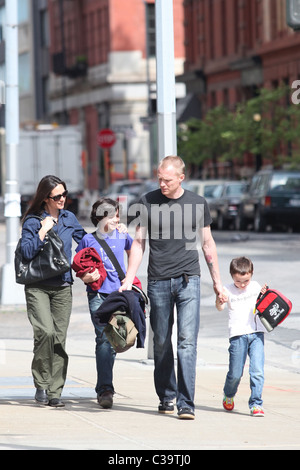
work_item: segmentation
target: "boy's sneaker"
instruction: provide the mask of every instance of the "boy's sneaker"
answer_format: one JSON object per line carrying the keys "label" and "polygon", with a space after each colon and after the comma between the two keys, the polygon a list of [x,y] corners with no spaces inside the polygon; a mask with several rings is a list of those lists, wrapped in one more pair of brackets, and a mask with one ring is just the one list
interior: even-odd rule
{"label": "boy's sneaker", "polygon": [[234,408],[234,399],[233,397],[231,398],[224,396],[223,401],[223,408],[227,411],[232,411]]}
{"label": "boy's sneaker", "polygon": [[159,403],[158,412],[162,414],[173,414],[174,412],[174,405],[172,401],[164,401]]}
{"label": "boy's sneaker", "polygon": [[259,417],[264,417],[264,411],[262,407],[258,406],[254,406],[250,409],[250,413],[252,416]]}
{"label": "boy's sneaker", "polygon": [[192,409],[188,407],[183,407],[178,410],[178,418],[181,419],[188,419],[193,420],[195,417],[194,413]]}

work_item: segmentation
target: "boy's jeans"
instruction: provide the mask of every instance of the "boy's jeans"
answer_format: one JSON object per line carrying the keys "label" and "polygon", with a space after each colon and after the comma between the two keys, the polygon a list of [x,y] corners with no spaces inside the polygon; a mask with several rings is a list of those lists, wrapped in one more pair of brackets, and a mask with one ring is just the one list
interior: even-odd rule
{"label": "boy's jeans", "polygon": [[229,349],[230,357],[229,369],[224,388],[224,394],[230,398],[234,397],[237,391],[243,372],[245,363],[248,355],[249,355],[249,367],[250,381],[251,395],[249,399],[249,406],[250,410],[254,406],[262,406],[262,394],[264,382],[264,333],[255,333],[234,337],[230,339],[230,345]]}
{"label": "boy's jeans", "polygon": [[108,295],[97,293],[88,293],[88,299],[90,312],[96,335],[96,357],[97,379],[97,383],[95,389],[97,394],[100,395],[105,391],[110,391],[114,394],[113,379],[113,368],[116,354],[113,348],[109,342],[104,331],[103,331],[106,325],[100,326],[95,322],[94,315],[105,299]]}
{"label": "boy's jeans", "polygon": [[[150,321],[154,336],[154,360],[155,364],[154,379],[156,391],[160,401],[171,401],[177,397],[177,408],[188,407],[194,411],[194,400],[196,369],[197,349],[197,342],[200,319],[200,276],[191,276],[188,283],[184,276],[167,280],[148,281],[148,293],[151,306]],[[174,319],[174,304],[176,304],[177,315],[177,385],[175,375],[173,350],[171,338]]]}

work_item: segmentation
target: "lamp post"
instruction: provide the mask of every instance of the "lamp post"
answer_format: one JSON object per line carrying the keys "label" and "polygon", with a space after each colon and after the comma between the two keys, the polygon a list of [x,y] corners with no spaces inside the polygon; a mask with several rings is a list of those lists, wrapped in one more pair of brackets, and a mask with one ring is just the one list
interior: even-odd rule
{"label": "lamp post", "polygon": [[18,13],[17,0],[9,0],[6,4],[6,39],[5,43],[6,51],[6,106],[5,110],[6,134],[6,180],[4,202],[4,214],[6,221],[6,263],[3,267],[2,276],[2,281],[1,304],[21,304],[25,303],[23,288],[15,284],[14,257],[14,252],[19,236],[19,219],[21,215],[20,204],[20,198],[17,167],[18,157],[19,131],[19,101],[18,78]]}
{"label": "lamp post", "polygon": [[157,112],[158,134],[158,159],[160,160],[166,156],[177,154],[176,121],[175,81],[174,48],[173,2],[172,0],[156,0],[155,5],[156,31],[156,51],[157,73]]}

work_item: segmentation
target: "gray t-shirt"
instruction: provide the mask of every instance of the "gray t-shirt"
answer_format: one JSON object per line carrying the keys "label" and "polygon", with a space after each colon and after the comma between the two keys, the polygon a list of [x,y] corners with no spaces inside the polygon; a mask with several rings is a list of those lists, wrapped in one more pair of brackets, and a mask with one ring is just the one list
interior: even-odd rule
{"label": "gray t-shirt", "polygon": [[148,280],[159,280],[175,278],[185,274],[189,276],[196,275],[200,275],[200,271],[199,256],[197,248],[198,234],[199,229],[210,225],[212,221],[206,200],[202,197],[186,189],[179,199],[170,199],[163,195],[159,189],[144,195],[140,202],[140,224],[148,229],[150,251],[148,269]]}

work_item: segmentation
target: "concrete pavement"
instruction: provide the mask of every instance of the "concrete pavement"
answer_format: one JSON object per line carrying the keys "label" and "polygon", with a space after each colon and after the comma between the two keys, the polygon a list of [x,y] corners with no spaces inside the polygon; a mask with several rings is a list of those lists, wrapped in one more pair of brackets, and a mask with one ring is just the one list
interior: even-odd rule
{"label": "concrete pavement", "polygon": [[[194,421],[180,421],[176,415],[162,416],[157,413],[158,402],[153,385],[153,362],[147,358],[147,349],[138,351],[135,347],[123,354],[118,355],[114,371],[114,380],[116,392],[113,410],[102,410],[96,402],[94,388],[95,378],[94,335],[87,311],[75,306],[71,321],[67,345],[70,360],[68,378],[63,395],[66,405],[63,410],[37,406],[33,400],[34,391],[30,371],[32,352],[31,328],[23,310],[13,311],[1,311],[0,317],[1,323],[0,360],[1,373],[0,386],[0,449],[29,450],[33,449],[90,450],[170,451],[187,455],[189,450],[204,449],[300,449],[300,409],[299,405],[300,387],[298,374],[270,366],[266,366],[266,383],[264,391],[265,418],[254,418],[249,415],[247,404],[249,393],[249,379],[246,370],[236,400],[236,410],[232,413],[225,413],[222,408],[222,389],[227,368],[227,339],[201,338],[200,332],[196,393],[196,417]],[[107,452],[107,456],[115,456],[114,452]]]}
{"label": "concrete pavement", "polygon": [[[113,410],[103,410],[97,404],[94,389],[95,380],[94,335],[88,312],[85,290],[80,281],[76,281],[74,287],[74,306],[68,335],[67,348],[69,359],[68,379],[63,394],[66,407],[61,409],[37,406],[33,400],[34,392],[30,370],[33,345],[31,327],[27,319],[25,307],[0,307],[0,450],[106,450],[101,461],[122,464],[121,455],[137,456],[139,451],[143,451],[143,462],[131,460],[130,464],[137,466],[147,466],[149,462],[164,464],[164,455],[183,456],[181,463],[186,464],[193,450],[221,450],[225,449],[250,450],[300,450],[300,381],[296,368],[284,368],[277,362],[273,365],[271,358],[274,350],[274,342],[266,341],[266,356],[270,359],[266,363],[264,397],[265,418],[255,418],[250,416],[247,404],[249,396],[249,376],[246,367],[236,400],[235,412],[229,413],[222,410],[222,391],[228,363],[228,341],[226,328],[216,335],[205,333],[202,325],[199,336],[196,393],[196,416],[194,421],[179,420],[176,415],[158,415],[157,410],[158,403],[153,384],[153,361],[148,358],[148,349],[139,350],[135,348],[117,356],[114,372],[115,393]],[[209,286],[204,279],[202,316],[204,323],[207,315],[215,315]]]}

